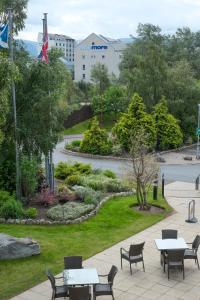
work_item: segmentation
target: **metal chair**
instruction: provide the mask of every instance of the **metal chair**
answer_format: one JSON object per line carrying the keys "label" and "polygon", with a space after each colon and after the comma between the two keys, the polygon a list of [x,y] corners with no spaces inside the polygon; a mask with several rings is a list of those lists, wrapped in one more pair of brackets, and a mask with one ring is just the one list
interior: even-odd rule
{"label": "metal chair", "polygon": [[186,243],[192,245],[192,248],[188,249],[186,249],[184,255],[184,259],[194,259],[198,266],[198,270],[200,268],[199,265],[198,257],[197,254],[200,243],[200,235],[197,235],[192,243]]}
{"label": "metal chair", "polygon": [[82,265],[82,256],[66,256],[68,257],[64,257],[64,268],[67,269],[79,269],[83,268]]}
{"label": "metal chair", "polygon": [[90,290],[89,286],[84,286],[82,287],[73,287],[69,288],[69,294],[70,300],[90,300],[91,298]]}
{"label": "metal chair", "polygon": [[[168,268],[168,280],[169,278],[169,270],[172,269],[177,268],[183,271],[183,279],[185,278],[184,265],[184,254],[185,250],[168,250],[168,253],[166,258],[165,258]],[[165,270],[165,263],[164,265],[164,272]]]}
{"label": "metal chair", "polygon": [[52,288],[53,292],[52,290],[52,297],[51,299],[53,300],[57,298],[65,297],[69,297],[69,293],[67,285],[62,285],[60,286],[56,285],[56,279],[64,278],[62,277],[54,277],[51,271],[49,270],[47,270],[46,273],[47,276],[50,281]]}
{"label": "metal chair", "polygon": [[142,262],[143,264],[143,271],[145,272],[144,262],[143,255],[143,251],[145,242],[142,242],[144,243],[130,245],[129,251],[123,248],[120,248],[121,264],[121,270],[122,268],[122,259],[124,259],[128,261],[130,265],[130,270],[132,276],[132,271],[131,264],[134,263]]}
{"label": "metal chair", "polygon": [[[162,230],[162,239],[177,239],[178,237],[178,232],[177,230],[169,229],[166,229]],[[161,265],[162,265],[165,259],[166,253],[165,251],[161,251],[161,255],[160,259]]]}
{"label": "metal chair", "polygon": [[99,275],[99,277],[107,277],[107,283],[101,283],[94,285],[93,292],[93,296],[94,300],[96,300],[97,295],[98,296],[111,295],[113,300],[114,300],[113,288],[113,284],[114,278],[116,275],[118,271],[117,267],[113,265],[109,273],[105,275]]}

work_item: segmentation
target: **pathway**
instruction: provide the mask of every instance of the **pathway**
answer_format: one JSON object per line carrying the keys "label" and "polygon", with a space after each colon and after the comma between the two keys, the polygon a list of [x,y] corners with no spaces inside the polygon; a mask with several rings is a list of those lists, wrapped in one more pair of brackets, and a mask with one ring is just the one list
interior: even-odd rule
{"label": "pathway", "polygon": [[[167,279],[167,274],[164,274],[160,264],[160,257],[153,239],[161,237],[161,230],[168,228],[177,229],[180,237],[184,237],[186,241],[192,241],[196,234],[200,234],[200,223],[192,224],[186,223],[188,202],[194,197],[196,200],[196,215],[200,220],[200,192],[194,191],[194,185],[190,183],[180,182],[175,182],[166,186],[166,198],[170,205],[173,206],[176,212],[166,219],[135,235],[90,258],[84,262],[84,267],[96,267],[100,274],[106,273],[110,270],[112,263],[119,267],[119,271],[114,281],[115,300],[132,300],[136,299],[141,300],[155,299],[164,300],[200,300],[200,272],[194,262],[189,260],[185,262],[185,280],[182,279],[182,274],[175,272],[171,273],[170,280]],[[131,243],[146,241],[145,245],[144,256],[146,272],[143,272],[140,263],[136,268],[133,264],[133,274],[131,277],[128,263],[124,262],[124,267],[122,271],[120,268],[120,260],[119,251],[120,247],[128,248]],[[13,300],[47,300],[51,299],[51,288],[49,282],[48,281],[36,286],[20,295],[11,299]],[[107,300],[111,300],[111,297],[97,297],[97,299]]]}

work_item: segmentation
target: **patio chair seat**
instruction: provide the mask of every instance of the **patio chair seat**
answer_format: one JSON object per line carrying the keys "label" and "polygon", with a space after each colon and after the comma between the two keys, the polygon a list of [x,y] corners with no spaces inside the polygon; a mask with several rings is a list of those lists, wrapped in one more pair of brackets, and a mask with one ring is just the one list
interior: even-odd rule
{"label": "patio chair seat", "polygon": [[56,286],[56,291],[55,292],[56,298],[65,297],[68,295],[68,287],[64,285],[62,286]]}
{"label": "patio chair seat", "polygon": [[194,250],[192,249],[187,249],[185,250],[184,259],[193,259],[191,258],[196,259],[196,255],[197,256]]}
{"label": "patio chair seat", "polygon": [[128,253],[122,253],[122,258],[123,258],[131,262],[135,263],[139,262],[143,260],[143,257],[140,255],[134,256],[130,256],[130,258]]}
{"label": "patio chair seat", "polygon": [[110,295],[112,293],[112,289],[110,285],[108,284],[104,284],[100,283],[102,284],[96,284],[94,288],[96,296],[97,295],[106,295],[106,294]]}

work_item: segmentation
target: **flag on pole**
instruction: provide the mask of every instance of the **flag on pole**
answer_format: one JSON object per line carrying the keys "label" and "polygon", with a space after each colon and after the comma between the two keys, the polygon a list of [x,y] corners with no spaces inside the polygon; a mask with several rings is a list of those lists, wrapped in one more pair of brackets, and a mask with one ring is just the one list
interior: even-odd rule
{"label": "flag on pole", "polygon": [[47,54],[48,48],[48,38],[47,23],[47,19],[45,14],[45,19],[43,19],[44,24],[43,25],[43,43],[41,51],[38,57],[41,61],[46,62],[48,65],[48,52]]}
{"label": "flag on pole", "polygon": [[0,48],[8,48],[8,40],[9,32],[9,28],[8,24],[3,24],[5,25],[0,25]]}

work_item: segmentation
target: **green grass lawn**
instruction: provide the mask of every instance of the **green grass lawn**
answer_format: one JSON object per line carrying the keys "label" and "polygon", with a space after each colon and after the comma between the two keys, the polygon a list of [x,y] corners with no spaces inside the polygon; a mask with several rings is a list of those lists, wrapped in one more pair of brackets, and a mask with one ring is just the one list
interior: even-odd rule
{"label": "green grass lawn", "polygon": [[85,259],[142,230],[163,219],[171,209],[163,199],[153,202],[167,209],[164,212],[150,215],[133,210],[130,206],[136,202],[135,196],[121,197],[111,199],[102,207],[97,215],[89,220],[81,224],[71,225],[50,226],[0,225],[0,232],[5,233],[19,237],[31,237],[39,242],[41,246],[41,255],[29,258],[7,261],[0,261],[0,299],[5,300],[22,292],[30,288],[46,279],[44,272],[45,268],[50,268],[53,272],[58,273],[63,270],[63,257],[69,255],[82,255]]}
{"label": "green grass lawn", "polygon": [[[70,128],[64,130],[63,133],[65,135],[81,134],[85,132],[88,128],[89,122],[92,120],[90,119],[87,120],[77,124]],[[114,124],[113,117],[109,115],[105,115],[103,119],[103,129],[104,127],[107,131],[111,131],[112,128]]]}

